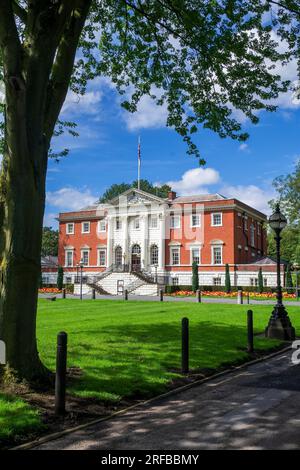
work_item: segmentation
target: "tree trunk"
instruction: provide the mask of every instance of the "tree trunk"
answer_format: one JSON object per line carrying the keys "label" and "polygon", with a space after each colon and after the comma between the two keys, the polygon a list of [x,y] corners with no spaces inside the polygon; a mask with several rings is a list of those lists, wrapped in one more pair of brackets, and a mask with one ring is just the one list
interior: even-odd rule
{"label": "tree trunk", "polygon": [[[1,260],[0,299],[0,338],[6,343],[7,364],[15,373],[17,377],[31,381],[42,380],[49,376],[49,371],[42,365],[38,354],[36,336],[36,321],[38,289],[40,274],[40,258],[43,220],[45,201],[45,185],[47,162],[47,149],[40,129],[36,129],[36,136],[30,140],[27,135],[33,136],[35,132],[24,132],[27,128],[23,115],[18,125],[18,142],[13,141],[13,132],[7,132],[7,150],[4,156],[1,180],[1,246],[0,256]],[[13,116],[12,121],[17,122],[17,116]],[[12,129],[16,126],[11,127],[8,121],[8,129]]]}
{"label": "tree trunk", "polygon": [[[91,6],[92,0],[78,0],[71,2],[31,2],[27,9],[16,2],[0,0],[0,52],[4,75],[6,109],[5,138],[6,144],[0,178],[0,260],[1,264],[0,283],[0,339],[6,343],[7,362],[20,378],[32,381],[49,377],[49,372],[42,364],[39,358],[36,337],[36,320],[38,289],[40,274],[40,260],[43,220],[45,201],[45,187],[48,152],[55,125],[68,90],[80,35]],[[13,6],[18,7],[18,11],[24,24],[24,31],[16,25]]]}

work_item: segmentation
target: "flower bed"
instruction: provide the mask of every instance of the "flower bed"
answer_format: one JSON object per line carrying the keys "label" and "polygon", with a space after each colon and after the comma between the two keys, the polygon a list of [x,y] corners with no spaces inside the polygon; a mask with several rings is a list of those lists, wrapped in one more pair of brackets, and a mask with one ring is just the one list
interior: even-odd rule
{"label": "flower bed", "polygon": [[62,292],[60,289],[52,287],[53,288],[47,287],[43,288],[40,288],[38,292],[40,293],[47,294],[58,294]]}
{"label": "flower bed", "polygon": [[[201,291],[202,296],[213,297],[237,298],[237,292],[233,292],[227,293],[223,291]],[[271,299],[276,298],[276,293],[272,293],[264,292],[266,293],[248,292],[243,292],[243,293],[246,297],[249,293],[249,298],[259,298],[264,299],[269,298]],[[195,292],[185,290],[181,290],[168,295],[175,296],[182,296],[180,297],[187,296],[195,296]],[[283,293],[283,298],[286,299],[292,299],[296,298],[296,295],[294,294]]]}

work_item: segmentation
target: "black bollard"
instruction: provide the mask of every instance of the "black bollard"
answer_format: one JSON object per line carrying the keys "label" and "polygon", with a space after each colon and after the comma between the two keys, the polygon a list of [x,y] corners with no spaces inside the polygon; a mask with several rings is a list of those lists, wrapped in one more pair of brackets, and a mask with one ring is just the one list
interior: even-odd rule
{"label": "black bollard", "polygon": [[127,302],[128,298],[128,291],[126,288],[124,291],[124,300],[126,300]]}
{"label": "black bollard", "polygon": [[159,291],[159,297],[160,301],[163,301],[163,291],[161,288]]}
{"label": "black bollard", "polygon": [[67,333],[63,332],[60,332],[57,337],[57,345],[56,368],[55,391],[55,415],[65,415],[65,406],[66,384],[66,377],[67,355]]}
{"label": "black bollard", "polygon": [[201,301],[201,291],[200,289],[196,291],[196,298],[198,303],[201,303],[202,299]]}
{"label": "black bollard", "polygon": [[189,372],[189,322],[188,318],[183,318],[182,321],[182,373],[185,374]]}
{"label": "black bollard", "polygon": [[249,353],[253,353],[254,349],[253,342],[254,344],[253,333],[253,312],[252,310],[248,310],[247,313],[247,329],[248,343],[247,350]]}
{"label": "black bollard", "polygon": [[64,287],[62,290],[62,298],[65,299],[66,297],[66,290]]}
{"label": "black bollard", "polygon": [[95,300],[96,298],[96,291],[93,287],[92,292],[92,299]]}

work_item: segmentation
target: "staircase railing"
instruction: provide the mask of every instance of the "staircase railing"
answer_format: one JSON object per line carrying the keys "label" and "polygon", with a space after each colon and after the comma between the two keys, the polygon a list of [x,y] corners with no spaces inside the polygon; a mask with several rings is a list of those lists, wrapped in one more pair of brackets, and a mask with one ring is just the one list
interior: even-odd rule
{"label": "staircase railing", "polygon": [[139,287],[146,283],[141,279],[138,279],[134,281],[126,286],[126,289],[129,294]]}
{"label": "staircase railing", "polygon": [[92,288],[101,295],[112,295],[104,289],[103,289],[101,285],[91,282],[88,282],[87,285]]}

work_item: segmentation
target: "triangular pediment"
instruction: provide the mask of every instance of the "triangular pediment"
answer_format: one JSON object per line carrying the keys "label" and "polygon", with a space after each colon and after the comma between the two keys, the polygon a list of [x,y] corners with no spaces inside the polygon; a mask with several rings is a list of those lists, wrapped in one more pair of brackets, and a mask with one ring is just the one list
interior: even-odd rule
{"label": "triangular pediment", "polygon": [[136,188],[131,188],[110,201],[111,204],[116,205],[123,201],[127,201],[127,204],[131,206],[138,205],[142,205],[154,203],[159,204],[163,204],[167,201],[164,199]]}

